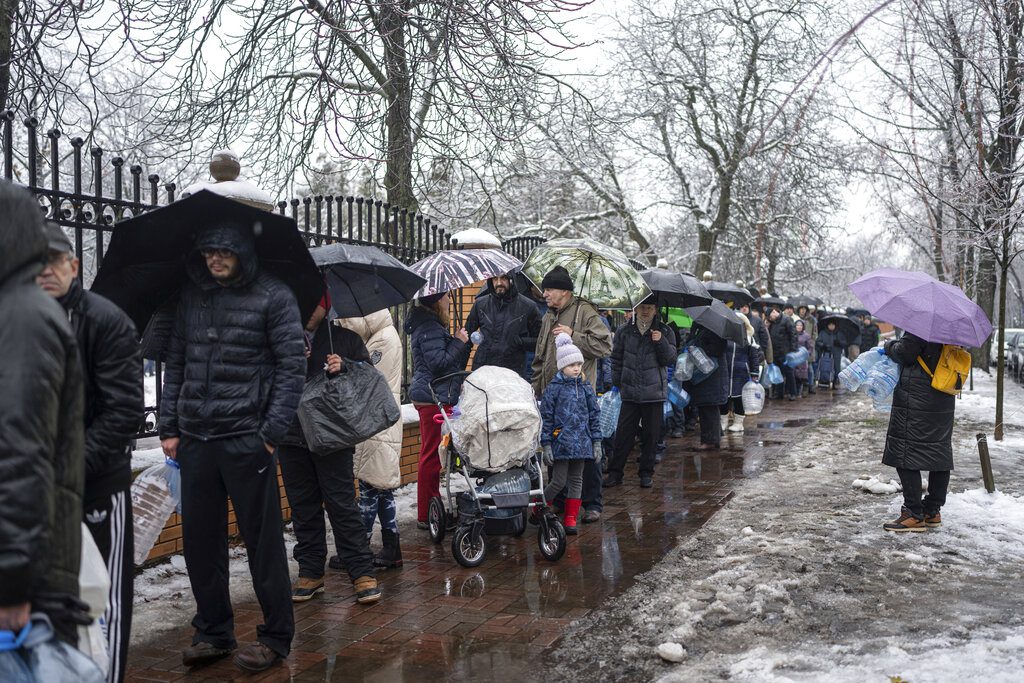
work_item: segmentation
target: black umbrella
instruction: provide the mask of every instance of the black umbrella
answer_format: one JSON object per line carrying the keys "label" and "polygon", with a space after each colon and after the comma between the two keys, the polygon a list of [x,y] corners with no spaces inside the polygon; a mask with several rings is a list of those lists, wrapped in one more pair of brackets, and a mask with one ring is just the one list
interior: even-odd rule
{"label": "black umbrella", "polygon": [[713,281],[706,283],[707,291],[715,298],[727,303],[731,303],[736,307],[751,303],[754,299],[746,289],[726,282]]}
{"label": "black umbrella", "polygon": [[795,308],[815,306],[820,306],[824,304],[823,300],[819,298],[811,296],[802,295],[789,299],[789,303]]}
{"label": "black umbrella", "polygon": [[733,341],[739,344],[745,344],[747,339],[745,325],[735,312],[718,299],[713,299],[710,305],[685,309],[687,313],[693,318],[694,324],[705,328],[716,335],[724,339]]}
{"label": "black umbrella", "polygon": [[426,283],[425,279],[414,272],[397,259],[376,247],[335,243],[309,250],[314,261],[322,270],[331,295],[333,311],[340,317],[363,317],[377,311],[411,301],[415,293]]}
{"label": "black umbrella", "polygon": [[855,340],[851,343],[856,343],[855,338],[859,338],[861,331],[860,325],[855,320],[843,315],[828,315],[821,318],[819,322],[819,330],[824,330],[830,322],[835,323],[838,331],[847,336],[848,339]]}
{"label": "black umbrella", "polygon": [[753,305],[758,305],[762,307],[776,307],[780,309],[786,305],[786,301],[780,297],[774,296],[764,296],[754,300]]}
{"label": "black umbrella", "polygon": [[250,206],[206,190],[202,190],[176,202],[116,224],[109,244],[91,289],[111,300],[129,315],[143,336],[144,357],[157,359],[164,348],[173,318],[177,296],[187,278],[186,259],[193,250],[197,235],[206,228],[229,222],[245,226],[253,231],[260,267],[282,280],[294,293],[299,306],[301,320],[307,321],[323,294],[323,280],[293,219]]}
{"label": "black umbrella", "polygon": [[846,314],[849,316],[857,316],[855,317],[870,316],[871,314],[869,310],[859,308],[850,307],[846,309]]}
{"label": "black umbrella", "polygon": [[693,275],[665,270],[660,268],[641,271],[641,276],[655,295],[661,305],[676,308],[683,308],[710,305],[712,297],[704,286]]}

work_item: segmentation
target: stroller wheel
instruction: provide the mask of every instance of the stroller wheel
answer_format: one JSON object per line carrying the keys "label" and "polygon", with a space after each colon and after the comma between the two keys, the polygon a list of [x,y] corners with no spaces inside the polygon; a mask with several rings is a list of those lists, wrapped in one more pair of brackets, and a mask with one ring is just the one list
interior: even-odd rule
{"label": "stroller wheel", "polygon": [[435,496],[430,499],[428,507],[428,527],[431,540],[436,544],[440,544],[443,540],[446,532],[447,518],[441,497]]}
{"label": "stroller wheel", "polygon": [[452,553],[459,564],[468,568],[477,567],[483,562],[486,552],[485,537],[481,530],[474,541],[474,525],[467,525],[458,527],[452,539]]}
{"label": "stroller wheel", "polygon": [[554,562],[561,558],[566,549],[566,536],[563,524],[556,516],[549,514],[542,517],[538,530],[538,546],[544,558],[549,561]]}

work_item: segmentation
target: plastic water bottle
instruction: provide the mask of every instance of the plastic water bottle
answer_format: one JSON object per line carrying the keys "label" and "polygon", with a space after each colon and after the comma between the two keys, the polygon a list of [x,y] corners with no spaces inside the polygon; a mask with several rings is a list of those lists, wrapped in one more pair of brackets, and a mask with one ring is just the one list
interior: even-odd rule
{"label": "plastic water bottle", "polygon": [[473,344],[478,346],[482,343],[484,338],[482,333],[480,330],[476,330],[470,335],[470,339]]}
{"label": "plastic water bottle", "polygon": [[617,428],[618,419],[621,408],[621,397],[617,388],[613,388],[610,392],[605,393],[601,398],[599,403],[600,413],[599,423],[603,437],[608,438],[614,434]]}
{"label": "plastic water bottle", "polygon": [[866,394],[876,402],[882,401],[891,395],[899,379],[900,371],[900,366],[887,357],[875,364],[866,381],[862,384]]}
{"label": "plastic water bottle", "polygon": [[707,375],[713,372],[716,368],[712,361],[703,350],[695,346],[690,349],[690,354],[693,360],[696,372]]}
{"label": "plastic water bottle", "polygon": [[875,411],[886,413],[891,412],[893,399],[893,394],[892,393],[880,400],[873,400],[873,407]]}
{"label": "plastic water bottle", "polygon": [[809,354],[806,348],[802,347],[785,355],[784,363],[788,367],[795,368],[801,365],[807,361]]}
{"label": "plastic water bottle", "polygon": [[765,398],[765,389],[759,382],[749,381],[744,386],[742,390],[741,397],[745,415],[755,415],[762,412]]}
{"label": "plastic water bottle", "polygon": [[855,361],[839,373],[839,379],[843,386],[850,391],[856,391],[867,379],[875,365],[885,357],[883,347],[876,347],[859,355],[856,361]]}
{"label": "plastic water bottle", "polygon": [[673,381],[668,383],[668,399],[671,403],[673,405],[681,409],[686,407],[690,401],[690,396],[683,388],[680,383]]}
{"label": "plastic water bottle", "polygon": [[135,564],[140,565],[145,561],[157,540],[176,504],[175,499],[171,492],[166,472],[169,468],[164,464],[156,464],[143,471],[132,483],[130,491],[132,500],[134,523]]}

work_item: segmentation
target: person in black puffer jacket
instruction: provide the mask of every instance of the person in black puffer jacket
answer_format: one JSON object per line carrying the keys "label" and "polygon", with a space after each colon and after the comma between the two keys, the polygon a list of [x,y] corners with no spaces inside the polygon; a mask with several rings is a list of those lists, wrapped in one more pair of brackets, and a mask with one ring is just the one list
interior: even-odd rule
{"label": "person in black puffer jacket", "polygon": [[619,389],[622,404],[616,428],[615,444],[604,487],[621,485],[626,461],[633,446],[639,428],[642,440],[639,473],[641,488],[650,488],[655,467],[656,446],[662,432],[663,406],[667,396],[667,367],[676,361],[676,343],[674,333],[657,317],[657,309],[652,297],[636,307],[632,322],[620,328],[615,334],[612,352],[612,383]]}
{"label": "person in black puffer jacket", "polygon": [[262,671],[288,655],[294,630],[290,583],[283,533],[275,453],[295,415],[307,371],[298,305],[287,285],[260,268],[251,227],[224,223],[202,231],[185,265],[191,282],[183,288],[168,349],[159,432],[166,455],[177,459],[181,469],[183,548],[197,608],[193,645],[182,654],[186,666],[200,665],[227,655],[236,645],[228,587],[227,498],[231,498],[240,531],[247,548],[254,587],[266,622],[257,628],[257,643],[244,648],[235,658],[236,664],[249,671]]}
{"label": "person in black puffer jacket", "polygon": [[38,204],[29,192],[0,180],[0,213],[5,217],[0,233],[0,330],[0,445],[0,629],[19,631],[35,611],[48,615],[58,639],[73,646],[77,644],[77,625],[89,623],[88,606],[79,600],[79,578],[82,506],[84,480],[83,377],[77,345],[65,313],[56,301],[40,289],[34,280],[47,260],[47,245]]}
{"label": "person in black puffer jacket", "polygon": [[37,278],[37,283],[60,303],[65,310],[75,334],[85,375],[85,462],[84,520],[110,572],[109,596],[105,632],[109,658],[108,681],[120,681],[124,678],[134,598],[134,538],[131,494],[131,441],[143,421],[144,401],[140,372],[141,354],[134,324],[124,312],[104,297],[84,290],[77,278],[79,265],[70,240],[60,226],[49,221],[45,228],[49,246],[49,262]]}
{"label": "person in black puffer jacket", "polygon": [[[417,480],[418,528],[427,529],[427,515],[430,499],[439,496],[440,461],[437,450],[441,440],[441,426],[433,419],[441,413],[433,400],[430,384],[433,380],[457,372],[464,371],[472,348],[468,343],[468,334],[463,327],[453,336],[448,330],[451,298],[448,292],[421,298],[410,314],[403,328],[409,336],[413,362],[413,374],[408,395],[419,415],[421,446]],[[463,380],[459,379],[438,384],[435,390],[441,403],[445,405],[454,405],[458,400]]]}
{"label": "person in black puffer jacket", "polygon": [[[940,510],[945,501],[954,460],[951,443],[955,408],[955,396],[934,389],[931,385],[932,379],[928,372],[934,373],[943,349],[941,344],[928,342],[910,333],[906,333],[899,339],[885,343],[885,354],[901,366],[899,381],[894,390],[890,419],[882,463],[896,468],[903,488],[904,504],[898,519],[883,526],[888,531],[920,531],[941,525]],[[928,492],[922,501],[922,486],[921,471],[929,471]],[[928,369],[927,373],[918,359],[922,360]]]}
{"label": "person in black puffer jacket", "polygon": [[782,313],[774,309],[769,316],[771,344],[775,363],[781,370],[785,381],[780,387],[776,398],[782,398],[783,392],[790,402],[797,398],[797,388],[794,370],[785,363],[786,354],[796,351],[798,347],[798,336],[792,316],[793,307],[787,304]]}
{"label": "person in black puffer jacket", "polygon": [[476,348],[472,366],[474,370],[486,365],[498,366],[510,369],[522,375],[529,382],[532,376],[525,374],[525,361],[526,351],[535,348],[540,325],[541,316],[536,305],[528,298],[518,292],[513,277],[499,276],[489,280],[483,295],[476,299],[466,321],[466,331],[471,335],[479,329],[483,341]]}
{"label": "person in black puffer jacket", "polygon": [[728,401],[730,393],[731,370],[726,353],[727,346],[725,340],[697,323],[692,326],[688,346],[695,346],[703,350],[708,357],[717,363],[716,369],[707,377],[697,384],[690,382],[684,384],[691,396],[691,404],[697,409],[700,425],[700,444],[697,450],[711,450],[720,448],[721,431],[720,407]]}

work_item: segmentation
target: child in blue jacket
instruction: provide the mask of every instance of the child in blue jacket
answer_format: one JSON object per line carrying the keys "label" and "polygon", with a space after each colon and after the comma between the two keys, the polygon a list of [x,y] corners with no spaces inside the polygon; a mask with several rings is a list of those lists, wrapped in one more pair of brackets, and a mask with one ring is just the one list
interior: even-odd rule
{"label": "child in blue jacket", "polygon": [[568,491],[564,511],[564,525],[567,534],[577,534],[577,519],[581,503],[582,483],[585,461],[593,459],[599,463],[602,456],[602,435],[599,423],[599,411],[595,392],[582,373],[584,358],[568,334],[563,333],[556,336],[556,364],[558,372],[543,393],[541,411],[543,421],[541,439],[544,464],[552,467],[550,481],[545,489],[545,499],[552,500],[568,484]]}

